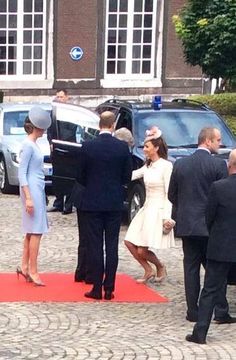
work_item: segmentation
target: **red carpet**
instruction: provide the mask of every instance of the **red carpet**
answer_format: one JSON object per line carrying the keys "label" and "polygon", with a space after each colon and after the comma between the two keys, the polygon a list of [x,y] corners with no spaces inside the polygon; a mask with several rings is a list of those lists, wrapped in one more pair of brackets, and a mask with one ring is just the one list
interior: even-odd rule
{"label": "red carpet", "polygon": [[[52,273],[41,273],[41,279],[47,285],[44,287],[38,287],[31,283],[27,283],[21,276],[18,281],[16,273],[0,273],[0,283],[1,287],[0,294],[0,302],[20,302],[24,301],[29,302],[92,302],[95,300],[84,298],[84,292],[91,290],[91,285],[87,285],[83,283],[74,283],[74,274]],[[161,296],[155,291],[144,284],[137,284],[134,279],[125,274],[117,274],[115,297],[111,302],[136,302],[151,303],[168,302],[167,298]]]}

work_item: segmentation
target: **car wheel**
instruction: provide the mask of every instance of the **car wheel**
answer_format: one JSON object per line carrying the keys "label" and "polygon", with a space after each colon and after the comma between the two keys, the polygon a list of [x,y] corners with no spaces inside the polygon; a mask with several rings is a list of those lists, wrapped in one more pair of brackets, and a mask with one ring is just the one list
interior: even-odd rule
{"label": "car wheel", "polygon": [[145,199],[145,191],[144,186],[143,186],[140,184],[135,184],[131,189],[128,198],[128,221],[131,222],[134,217],[142,206],[143,206]]}
{"label": "car wheel", "polygon": [[12,193],[14,192],[14,188],[13,186],[9,184],[8,178],[5,161],[2,157],[0,160],[0,188],[2,193],[7,194]]}

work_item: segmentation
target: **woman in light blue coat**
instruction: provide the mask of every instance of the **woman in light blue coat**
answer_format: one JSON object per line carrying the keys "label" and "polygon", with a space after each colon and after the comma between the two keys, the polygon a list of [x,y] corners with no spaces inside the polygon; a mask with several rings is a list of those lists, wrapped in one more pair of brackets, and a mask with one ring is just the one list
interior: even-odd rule
{"label": "woman in light blue coat", "polygon": [[51,125],[51,119],[48,112],[39,107],[35,106],[29,112],[24,125],[25,130],[28,135],[22,146],[20,154],[19,177],[20,191],[20,195],[22,202],[22,223],[23,231],[25,234],[22,261],[22,266],[17,268],[17,276],[21,275],[28,281],[32,282],[36,285],[40,286],[44,286],[44,284],[41,280],[38,273],[37,263],[40,241],[43,233],[48,232],[48,225],[46,211],[45,185],[43,167],[43,156],[37,143],[37,139],[43,136],[44,131]]}

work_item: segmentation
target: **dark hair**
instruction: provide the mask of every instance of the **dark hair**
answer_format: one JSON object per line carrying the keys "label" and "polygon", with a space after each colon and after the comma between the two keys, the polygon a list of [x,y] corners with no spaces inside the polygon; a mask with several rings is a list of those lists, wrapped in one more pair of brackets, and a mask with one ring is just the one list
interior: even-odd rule
{"label": "dark hair", "polygon": [[63,88],[58,88],[60,89],[56,89],[56,93],[62,92],[67,96],[68,95],[68,91],[67,90]]}
{"label": "dark hair", "polygon": [[33,130],[35,127],[30,120],[28,116],[25,118],[24,127],[24,128],[27,134],[31,134],[33,131]]}
{"label": "dark hair", "polygon": [[[156,139],[155,138],[145,141],[148,142],[150,141],[153,145],[154,147],[158,147],[157,154],[161,157],[159,158],[167,159],[168,155],[168,148],[166,143],[162,136]],[[145,163],[148,167],[151,163],[151,160],[149,159],[147,159]]]}

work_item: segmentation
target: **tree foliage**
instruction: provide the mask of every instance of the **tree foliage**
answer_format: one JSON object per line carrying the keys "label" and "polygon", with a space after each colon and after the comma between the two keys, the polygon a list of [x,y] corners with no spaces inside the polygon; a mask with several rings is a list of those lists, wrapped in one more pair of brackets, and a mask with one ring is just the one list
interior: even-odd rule
{"label": "tree foliage", "polygon": [[176,32],[182,42],[184,54],[186,62],[194,66],[199,65],[204,73],[211,78],[218,78],[230,79],[236,76],[236,0],[188,0],[184,8],[180,11],[179,15],[174,15],[173,20]]}

